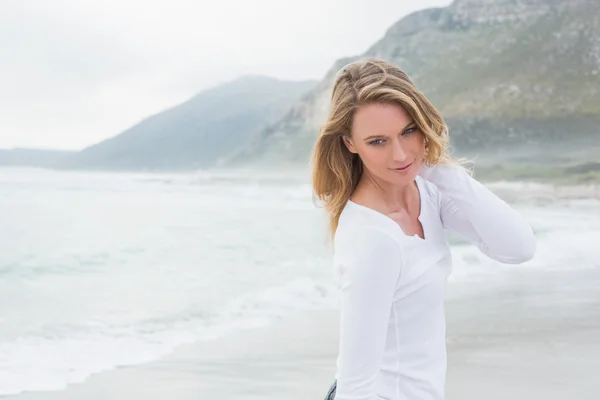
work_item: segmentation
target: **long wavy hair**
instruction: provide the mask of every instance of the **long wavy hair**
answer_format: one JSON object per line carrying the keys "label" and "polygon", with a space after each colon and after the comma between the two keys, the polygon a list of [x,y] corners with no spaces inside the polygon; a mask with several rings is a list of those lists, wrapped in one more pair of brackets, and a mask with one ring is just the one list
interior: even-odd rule
{"label": "long wavy hair", "polygon": [[354,115],[359,107],[373,103],[394,104],[402,106],[413,119],[419,130],[424,136],[425,148],[425,165],[432,166],[439,163],[448,163],[460,165],[460,161],[454,159],[448,154],[449,144],[448,128],[440,113],[426,97],[419,91],[406,73],[397,66],[380,59],[369,59],[349,64],[342,68],[335,77],[328,117],[326,123],[322,126],[311,155],[313,198],[314,203],[318,199],[323,202],[329,217],[329,240],[334,238],[341,213],[358,184],[364,166],[359,156],[350,152],[343,142],[343,136],[351,138],[351,128]]}

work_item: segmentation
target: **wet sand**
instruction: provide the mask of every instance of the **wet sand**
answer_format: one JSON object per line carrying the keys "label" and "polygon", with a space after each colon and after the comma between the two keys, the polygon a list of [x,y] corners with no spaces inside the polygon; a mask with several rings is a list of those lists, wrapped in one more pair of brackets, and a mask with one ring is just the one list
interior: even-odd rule
{"label": "wet sand", "polygon": [[[600,318],[600,268],[592,267],[575,271],[543,271],[511,267],[509,272],[481,282],[455,282],[450,284],[447,305],[449,363],[448,367],[447,400],[481,399],[560,399],[597,400],[600,396]],[[12,400],[53,400],[198,399],[259,400],[280,399],[295,400],[322,399],[333,379],[337,346],[337,314],[330,310],[287,317],[274,323],[269,327],[241,332],[213,341],[184,346],[162,360],[139,366],[129,367],[95,375],[82,383],[70,385],[65,391],[30,393],[5,397]]]}

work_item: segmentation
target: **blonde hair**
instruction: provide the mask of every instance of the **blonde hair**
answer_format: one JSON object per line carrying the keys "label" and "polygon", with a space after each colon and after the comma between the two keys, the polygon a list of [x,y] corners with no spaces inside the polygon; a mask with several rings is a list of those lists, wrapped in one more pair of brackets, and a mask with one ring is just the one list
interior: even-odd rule
{"label": "blonde hair", "polygon": [[419,91],[405,72],[396,66],[379,59],[368,59],[349,64],[342,68],[335,77],[328,117],[326,122],[322,127],[311,156],[312,171],[313,201],[317,198],[323,201],[329,216],[329,239],[334,237],[341,213],[356,187],[363,171],[363,165],[359,156],[350,152],[342,141],[344,136],[350,138],[353,116],[358,107],[373,103],[396,104],[402,106],[413,119],[419,130],[424,136],[426,149],[425,164],[431,166],[440,163],[461,164],[458,160],[452,159],[448,153],[449,143],[448,128],[440,113],[424,95]]}

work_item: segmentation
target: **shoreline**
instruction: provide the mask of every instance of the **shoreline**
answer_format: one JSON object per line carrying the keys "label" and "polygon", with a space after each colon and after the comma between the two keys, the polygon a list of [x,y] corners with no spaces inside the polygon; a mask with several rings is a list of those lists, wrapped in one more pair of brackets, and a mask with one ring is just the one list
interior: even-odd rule
{"label": "shoreline", "polygon": [[[600,369],[600,295],[595,284],[600,278],[600,268],[568,271],[511,270],[502,276],[474,285],[472,281],[449,284],[449,295],[446,303],[448,327],[448,368],[447,399],[537,399],[556,400],[571,396],[583,400],[596,399],[600,386],[592,372]],[[334,377],[337,346],[337,311],[313,311],[276,320],[269,327],[236,332],[210,342],[201,342],[182,346],[161,360],[137,366],[125,367],[91,376],[82,383],[74,384],[59,392],[31,392],[2,398],[10,400],[86,400],[143,398],[149,400],[172,398],[183,400],[203,398],[224,398],[230,400],[286,399],[293,400],[322,399]]]}
{"label": "shoreline", "polygon": [[[207,175],[223,176],[224,178],[233,177],[246,177],[253,175],[275,181],[293,178],[294,182],[307,183],[311,175],[311,170],[300,166],[277,165],[260,167],[248,166],[244,168],[230,167],[219,167],[199,169],[148,170],[140,169],[123,170],[109,169],[67,169],[33,166],[0,165],[0,171],[45,171],[53,173],[73,173],[78,174],[85,173],[105,175],[116,174],[170,176],[186,176]],[[559,188],[568,187],[575,188],[600,189],[600,177],[592,176],[588,179],[580,180],[581,176],[577,174],[565,177],[560,177],[549,174],[517,176],[513,174],[507,174],[489,173],[495,170],[487,166],[475,166],[473,176],[478,180],[487,184],[494,184],[501,183],[552,186]],[[546,166],[532,165],[532,168],[542,168]]]}

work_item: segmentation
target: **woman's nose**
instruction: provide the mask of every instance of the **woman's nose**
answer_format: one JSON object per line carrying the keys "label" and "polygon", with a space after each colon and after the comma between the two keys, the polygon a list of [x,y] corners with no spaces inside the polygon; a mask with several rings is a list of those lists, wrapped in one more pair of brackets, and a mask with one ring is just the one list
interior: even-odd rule
{"label": "woman's nose", "polygon": [[407,153],[402,144],[400,141],[395,141],[392,146],[393,150],[393,157],[394,161],[401,162],[405,161],[407,157]]}

